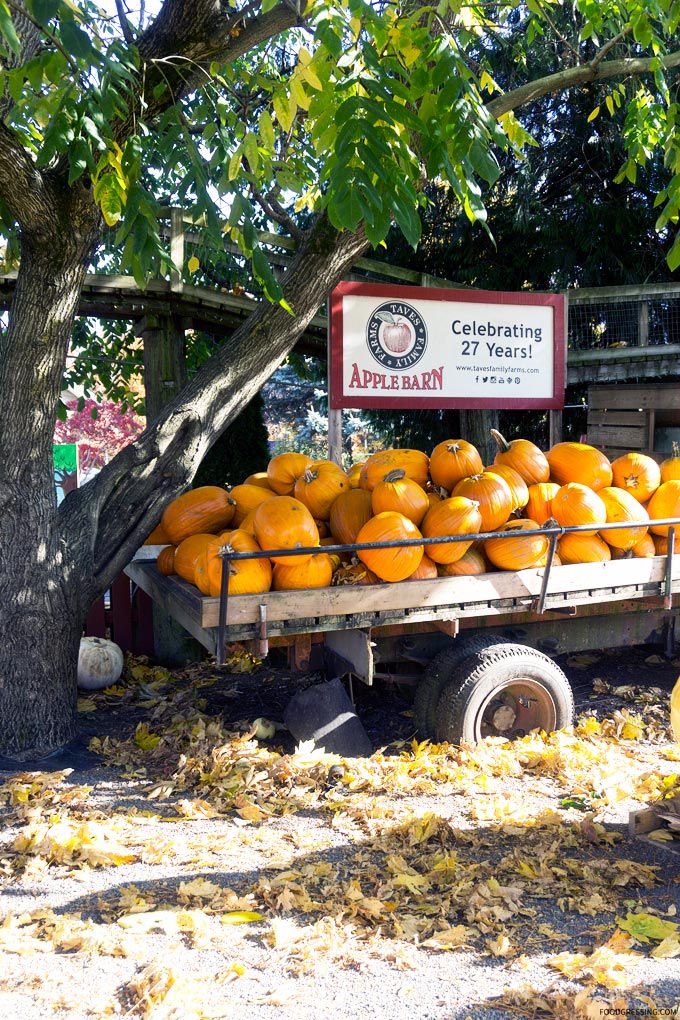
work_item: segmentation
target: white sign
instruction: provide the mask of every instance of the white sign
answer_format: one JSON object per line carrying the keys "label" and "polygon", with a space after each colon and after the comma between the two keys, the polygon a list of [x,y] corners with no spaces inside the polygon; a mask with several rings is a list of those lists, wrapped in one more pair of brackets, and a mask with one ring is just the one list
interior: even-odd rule
{"label": "white sign", "polygon": [[564,300],[561,295],[491,292],[343,283],[334,290],[331,301],[331,346],[330,387],[332,408],[352,407],[555,408],[564,406]]}

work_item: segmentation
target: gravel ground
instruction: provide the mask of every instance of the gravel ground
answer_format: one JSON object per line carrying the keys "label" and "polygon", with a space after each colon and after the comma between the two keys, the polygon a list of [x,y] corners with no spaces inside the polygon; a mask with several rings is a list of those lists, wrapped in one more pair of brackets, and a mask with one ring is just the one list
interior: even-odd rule
{"label": "gravel ground", "polygon": [[[656,843],[628,837],[628,814],[676,787],[678,752],[668,729],[668,695],[680,668],[650,648],[558,659],[573,684],[579,717],[594,720],[577,741],[553,738],[519,747],[492,741],[475,749],[416,747],[408,692],[387,687],[354,689],[356,708],[376,750],[371,759],[344,760],[300,751],[285,729],[260,743],[249,735],[256,716],[279,720],[292,692],[311,680],[236,658],[222,671],[209,662],[171,673],[140,661],[129,663],[118,691],[82,700],[82,739],[64,753],[22,772],[0,768],[0,1017],[4,1020],[95,1020],[102,1017],[199,1018],[398,1018],[446,1020],[672,1014],[680,1004],[680,942],[676,953],[680,841]],[[640,914],[667,925],[643,941]],[[616,922],[638,918],[634,941]],[[669,955],[651,956],[662,944]]]}

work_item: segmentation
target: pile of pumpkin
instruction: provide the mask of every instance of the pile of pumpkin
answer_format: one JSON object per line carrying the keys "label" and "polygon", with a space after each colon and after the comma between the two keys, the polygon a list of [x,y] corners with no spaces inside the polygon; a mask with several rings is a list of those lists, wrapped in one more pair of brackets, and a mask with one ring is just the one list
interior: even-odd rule
{"label": "pile of pumpkin", "polygon": [[[168,505],[146,544],[164,545],[156,561],[161,574],[178,574],[208,596],[220,594],[224,548],[236,553],[272,551],[272,556],[229,561],[228,593],[232,595],[324,587],[333,584],[392,582],[536,567],[546,564],[551,540],[544,528],[581,526],[583,530],[561,534],[553,563],[588,563],[624,557],[649,557],[666,552],[668,526],[653,521],[680,517],[680,455],[659,463],[645,454],[631,451],[611,461],[594,446],[576,442],[558,442],[546,453],[526,438],[507,441],[495,430],[491,431],[498,448],[493,465],[485,468],[478,450],[463,438],[439,443],[430,454],[411,449],[380,450],[346,472],[331,460],[313,460],[302,453],[286,452],[272,457],[265,471],[257,472],[229,490],[208,485],[186,492]],[[326,553],[322,546],[407,542],[411,544]],[[512,536],[469,540],[464,536],[509,531]],[[456,540],[420,544],[420,538]],[[296,554],[293,549],[317,550]]]}

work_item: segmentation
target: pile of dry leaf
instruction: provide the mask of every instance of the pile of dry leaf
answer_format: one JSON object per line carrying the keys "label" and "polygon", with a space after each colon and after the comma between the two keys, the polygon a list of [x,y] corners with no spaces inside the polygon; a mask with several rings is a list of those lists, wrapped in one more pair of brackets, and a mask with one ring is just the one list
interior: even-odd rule
{"label": "pile of dry leaf", "polygon": [[[207,666],[177,674],[141,661],[129,661],[121,684],[81,700],[80,708],[94,736],[89,746],[103,764],[83,775],[66,770],[0,776],[2,912],[0,919],[0,1010],[4,1017],[139,1017],[160,1020],[278,1015],[293,1005],[296,1017],[315,1016],[314,982],[344,974],[344,988],[375,968],[394,977],[405,1016],[425,1019],[437,1003],[402,995],[406,971],[428,984],[428,967],[450,982],[483,962],[496,983],[461,984],[461,1010],[441,1016],[599,1017],[611,1009],[661,1010],[676,1006],[680,995],[680,923],[676,911],[680,873],[680,748],[670,737],[666,692],[600,679],[594,686],[601,699],[581,714],[573,730],[458,748],[401,738],[377,750],[370,759],[343,760],[311,745],[287,746],[283,733],[259,742],[230,694],[254,679],[266,683],[266,668],[236,653],[227,674]],[[627,840],[628,811],[652,805],[659,824],[645,845]],[[214,704],[231,705],[231,711],[213,715]],[[113,715],[130,723],[107,727]],[[376,1013],[394,1017],[393,1003]],[[338,999],[332,1015],[345,1016]]]}

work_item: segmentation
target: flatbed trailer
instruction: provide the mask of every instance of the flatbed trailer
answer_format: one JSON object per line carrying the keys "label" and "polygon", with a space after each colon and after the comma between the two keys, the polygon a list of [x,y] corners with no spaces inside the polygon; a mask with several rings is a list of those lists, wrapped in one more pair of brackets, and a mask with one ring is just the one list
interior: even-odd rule
{"label": "flatbed trailer", "polygon": [[155,563],[157,547],[143,547],[125,570],[130,579],[222,663],[226,644],[242,643],[262,658],[273,648],[285,648],[293,669],[323,668],[329,676],[353,676],[370,685],[379,679],[415,684],[415,720],[422,737],[458,741],[492,735],[518,735],[533,728],[554,729],[572,722],[573,700],[569,681],[550,656],[572,652],[649,643],[672,653],[676,642],[677,595],[680,591],[680,558],[674,554],[674,533],[680,520],[669,519],[669,536],[667,555],[555,566],[552,561],[558,536],[567,531],[584,531],[586,527],[550,529],[551,545],[546,566],[433,579],[232,596],[203,596],[195,586],[177,577],[160,575]]}

